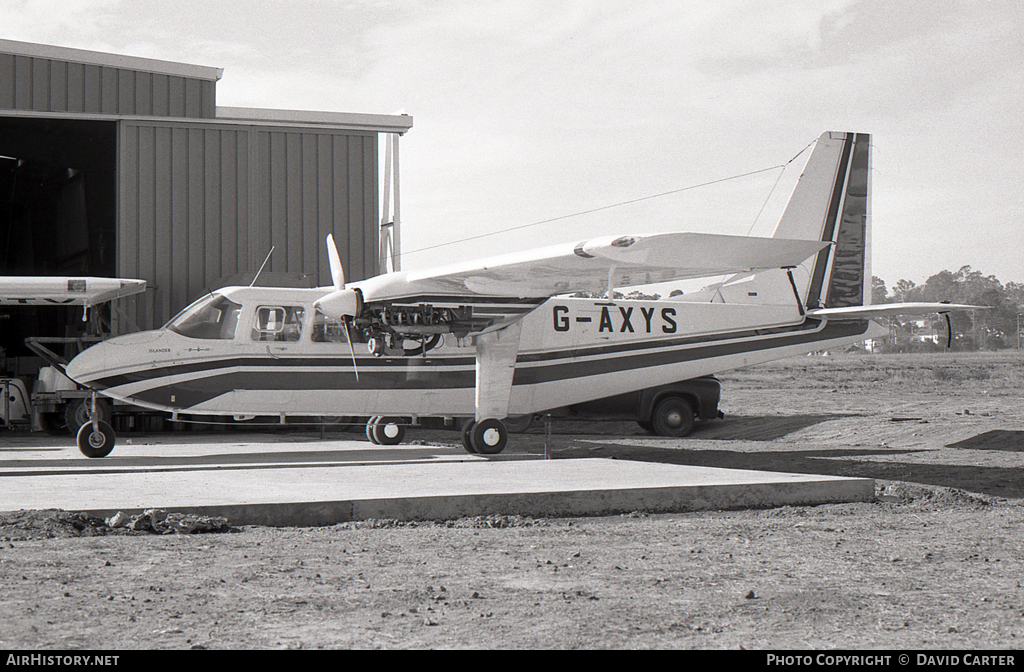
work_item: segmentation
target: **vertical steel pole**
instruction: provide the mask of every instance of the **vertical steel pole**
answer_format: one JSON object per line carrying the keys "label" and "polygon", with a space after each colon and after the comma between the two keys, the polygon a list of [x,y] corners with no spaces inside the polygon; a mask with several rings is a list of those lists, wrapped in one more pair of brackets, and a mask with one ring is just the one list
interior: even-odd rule
{"label": "vertical steel pole", "polygon": [[401,228],[400,201],[400,180],[399,157],[399,134],[394,132],[391,136],[393,144],[393,184],[394,214],[392,228],[392,263],[394,271],[399,271],[401,267],[401,236],[400,232]]}
{"label": "vertical steel pole", "polygon": [[388,273],[388,259],[390,255],[392,229],[390,216],[392,169],[392,145],[391,134],[385,134],[385,158],[384,169],[383,198],[379,236],[379,246],[378,273]]}

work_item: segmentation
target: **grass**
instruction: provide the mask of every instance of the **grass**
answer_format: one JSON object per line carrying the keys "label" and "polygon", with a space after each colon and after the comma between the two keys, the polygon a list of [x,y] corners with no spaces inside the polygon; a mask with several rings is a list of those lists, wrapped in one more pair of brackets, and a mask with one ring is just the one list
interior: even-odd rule
{"label": "grass", "polygon": [[764,385],[777,386],[781,381],[792,382],[798,387],[814,388],[821,387],[872,385],[881,382],[934,389],[995,386],[1021,389],[1024,385],[1024,354],[1013,350],[991,352],[962,353],[956,352],[905,354],[861,354],[843,353],[826,357],[817,355],[783,360],[720,374],[719,378],[724,382],[753,386]]}

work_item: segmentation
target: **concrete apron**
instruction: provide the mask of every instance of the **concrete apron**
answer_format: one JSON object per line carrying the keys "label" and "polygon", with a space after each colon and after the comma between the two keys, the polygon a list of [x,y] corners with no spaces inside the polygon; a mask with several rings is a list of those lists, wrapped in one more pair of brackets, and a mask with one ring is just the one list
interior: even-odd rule
{"label": "concrete apron", "polygon": [[138,455],[129,458],[94,460],[65,459],[3,460],[0,464],[0,510],[59,508],[107,517],[119,511],[130,515],[152,509],[226,517],[231,525],[318,526],[369,519],[440,520],[497,514],[542,517],[606,515],[635,511],[674,512],[714,509],[763,508],[872,500],[875,481],[866,479],[686,466],[599,458],[575,459],[486,459],[443,447],[411,446],[371,452],[360,442],[328,442],[327,450],[309,451],[310,445],[242,445],[270,452],[242,453],[238,448],[206,445],[200,454],[164,458]]}

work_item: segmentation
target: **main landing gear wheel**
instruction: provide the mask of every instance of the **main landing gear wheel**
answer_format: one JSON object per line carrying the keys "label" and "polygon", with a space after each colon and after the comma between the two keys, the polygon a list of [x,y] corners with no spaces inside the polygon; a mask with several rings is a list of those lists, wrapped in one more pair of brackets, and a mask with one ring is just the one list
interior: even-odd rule
{"label": "main landing gear wheel", "polygon": [[695,424],[695,417],[693,409],[687,401],[679,397],[668,397],[659,402],[655,408],[652,416],[651,423],[656,434],[662,436],[680,438],[690,434]]}
{"label": "main landing gear wheel", "polygon": [[468,430],[469,442],[476,452],[482,454],[496,454],[501,452],[507,444],[509,433],[504,423],[496,419],[485,419],[472,425]]}
{"label": "main landing gear wheel", "polygon": [[468,453],[475,454],[477,453],[476,449],[473,447],[470,436],[471,431],[475,423],[474,420],[468,420],[464,426],[461,433],[463,446]]}
{"label": "main landing gear wheel", "polygon": [[87,458],[99,458],[107,456],[112,450],[115,444],[115,436],[114,431],[110,425],[103,421],[97,421],[95,431],[92,422],[87,422],[80,427],[77,434],[77,444],[80,450]]}
{"label": "main landing gear wheel", "polygon": [[368,421],[366,429],[367,436],[371,443],[378,445],[397,445],[401,443],[405,436],[405,427],[401,424],[399,418],[379,416],[374,416]]}

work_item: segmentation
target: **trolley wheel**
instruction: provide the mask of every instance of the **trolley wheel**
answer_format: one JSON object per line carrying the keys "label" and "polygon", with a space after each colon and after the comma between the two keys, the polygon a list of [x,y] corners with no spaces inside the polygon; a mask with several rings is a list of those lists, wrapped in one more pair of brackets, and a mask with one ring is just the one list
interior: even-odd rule
{"label": "trolley wheel", "polygon": [[496,419],[486,419],[474,424],[469,433],[470,442],[477,452],[483,454],[496,454],[501,452],[507,444],[509,433],[504,423]]}
{"label": "trolley wheel", "polygon": [[661,436],[672,437],[683,437],[690,434],[695,424],[695,415],[692,407],[687,401],[679,397],[668,397],[659,402],[655,408],[651,420],[655,433]]}
{"label": "trolley wheel", "polygon": [[378,416],[373,421],[369,429],[371,440],[374,444],[391,446],[400,444],[404,440],[406,429],[399,418]]}
{"label": "trolley wheel", "polygon": [[[64,416],[67,429],[72,433],[77,435],[80,427],[90,421],[90,412],[92,404],[91,399],[86,398],[78,400],[72,401],[66,405]],[[108,402],[101,399],[97,399],[96,404],[97,419],[108,424],[111,420],[111,410]]]}
{"label": "trolley wheel", "polygon": [[95,431],[92,422],[85,423],[78,430],[76,439],[79,449],[87,458],[99,458],[107,456],[115,446],[115,434],[113,428],[107,422],[99,421]]}

